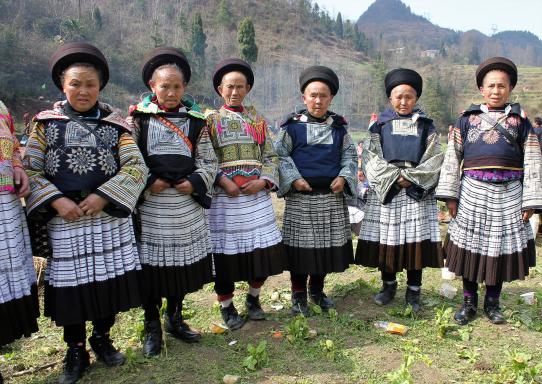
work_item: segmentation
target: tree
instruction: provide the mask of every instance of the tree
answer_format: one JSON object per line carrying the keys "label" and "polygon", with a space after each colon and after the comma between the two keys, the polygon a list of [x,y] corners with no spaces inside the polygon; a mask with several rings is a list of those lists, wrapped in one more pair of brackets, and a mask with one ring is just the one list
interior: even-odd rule
{"label": "tree", "polygon": [[232,15],[225,0],[221,0],[219,4],[217,13],[216,18],[216,22],[226,28],[230,27],[232,23]]}
{"label": "tree", "polygon": [[92,14],[92,18],[94,22],[95,27],[99,30],[101,30],[103,25],[103,22],[100,10],[98,6],[97,6],[93,9]]}
{"label": "tree", "polygon": [[239,46],[240,54],[241,58],[245,60],[250,63],[254,63],[257,61],[258,53],[258,48],[255,41],[255,33],[254,26],[251,19],[248,17],[241,21],[238,28],[238,34],[237,34]]}
{"label": "tree", "polygon": [[335,31],[338,37],[343,38],[344,34],[342,16],[340,12],[337,15],[337,16],[335,24]]}
{"label": "tree", "polygon": [[194,56],[197,58],[204,60],[205,54],[205,50],[207,46],[206,40],[207,38],[206,34],[204,33],[202,19],[200,13],[195,13],[193,18],[189,43],[189,47]]}

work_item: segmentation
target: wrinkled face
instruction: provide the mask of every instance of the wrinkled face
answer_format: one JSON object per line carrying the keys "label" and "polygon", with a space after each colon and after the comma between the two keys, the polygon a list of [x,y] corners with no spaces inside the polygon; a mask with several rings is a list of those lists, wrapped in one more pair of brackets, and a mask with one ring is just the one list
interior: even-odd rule
{"label": "wrinkled face", "polygon": [[177,68],[164,67],[166,68],[157,69],[153,75],[152,79],[149,82],[151,89],[156,95],[159,104],[168,109],[176,108],[180,103],[185,92],[186,86],[183,76]]}
{"label": "wrinkled face", "polygon": [[72,66],[65,71],[62,84],[67,100],[74,110],[81,112],[85,112],[89,110],[97,103],[100,89],[100,80],[98,71],[91,67]]}
{"label": "wrinkled face", "polygon": [[231,106],[241,106],[246,95],[247,95],[251,88],[247,81],[246,77],[243,73],[239,72],[231,72],[224,75],[221,83],[218,88],[220,94],[224,100],[226,105]]}
{"label": "wrinkled face", "polygon": [[303,96],[303,101],[309,113],[313,116],[319,118],[323,117],[327,112],[334,96],[331,93],[330,87],[326,83],[319,81],[313,81],[307,85],[304,91]]}
{"label": "wrinkled face", "polygon": [[502,108],[508,100],[508,99],[513,88],[510,83],[510,78],[507,72],[499,70],[494,70],[487,73],[484,78],[482,86],[480,89],[485,102],[490,108]]}
{"label": "wrinkled face", "polygon": [[405,84],[401,84],[392,89],[389,99],[390,103],[395,111],[399,114],[403,115],[407,115],[411,113],[415,106],[418,99],[417,94],[415,90],[412,86]]}

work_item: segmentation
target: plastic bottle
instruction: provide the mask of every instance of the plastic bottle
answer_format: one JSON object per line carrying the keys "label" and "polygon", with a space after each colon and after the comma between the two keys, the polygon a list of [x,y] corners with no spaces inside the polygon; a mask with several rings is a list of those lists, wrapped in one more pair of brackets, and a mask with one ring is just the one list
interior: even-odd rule
{"label": "plastic bottle", "polygon": [[375,327],[383,330],[388,333],[393,334],[405,335],[409,328],[401,324],[391,322],[383,321],[376,321],[374,324]]}

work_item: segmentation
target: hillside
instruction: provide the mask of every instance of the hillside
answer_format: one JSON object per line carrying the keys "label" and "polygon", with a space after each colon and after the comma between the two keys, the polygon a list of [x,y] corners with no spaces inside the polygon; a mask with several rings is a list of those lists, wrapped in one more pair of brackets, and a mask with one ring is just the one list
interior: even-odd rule
{"label": "hillside", "polygon": [[[212,88],[210,79],[215,63],[225,57],[238,56],[237,25],[247,16],[253,20],[259,53],[255,65],[256,83],[246,102],[257,107],[272,123],[277,124],[284,115],[303,105],[297,84],[299,73],[307,66],[315,64],[327,65],[335,69],[340,79],[341,88],[332,105],[334,111],[346,116],[353,129],[364,129],[371,114],[386,105],[383,83],[385,73],[396,66],[415,68],[424,76],[425,90],[420,102],[444,129],[477,94],[472,78],[475,66],[482,57],[504,52],[526,68],[516,92],[532,115],[542,110],[542,103],[538,91],[542,84],[542,71],[531,64],[540,58],[540,39],[527,32],[502,32],[490,38],[478,31],[458,32],[438,27],[423,17],[415,14],[399,0],[376,0],[360,18],[357,24],[363,32],[356,35],[350,22],[339,23],[313,1],[305,0],[96,0],[85,2],[78,0],[2,0],[0,4],[0,96],[14,112],[18,122],[26,111],[33,113],[47,106],[60,95],[49,78],[48,67],[49,57],[60,44],[71,41],[86,40],[101,48],[110,61],[111,79],[100,98],[124,110],[147,91],[140,78],[141,59],[148,50],[158,45],[172,45],[182,48],[190,58],[194,75],[187,91],[198,103],[208,107],[220,106],[221,101]],[[196,55],[192,48],[192,26],[197,14],[201,14],[205,43],[203,56]],[[421,57],[421,52],[433,48],[439,53],[433,57]]]}
{"label": "hillside", "polygon": [[542,41],[534,34],[524,31],[505,31],[489,36],[475,30],[464,32],[460,32],[438,26],[421,16],[414,14],[411,9],[399,0],[375,0],[373,4],[360,16],[357,22],[358,27],[368,36],[377,42],[381,51],[403,47],[411,50],[414,49],[415,53],[425,50],[438,50],[445,53],[449,61],[459,64],[478,64],[484,57],[499,56],[505,56],[510,58],[520,65],[533,66],[542,66]]}

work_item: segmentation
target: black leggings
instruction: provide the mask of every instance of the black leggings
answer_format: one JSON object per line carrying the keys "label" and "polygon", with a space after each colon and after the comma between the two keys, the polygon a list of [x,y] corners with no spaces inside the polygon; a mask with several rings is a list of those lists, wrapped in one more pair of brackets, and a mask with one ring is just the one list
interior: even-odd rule
{"label": "black leggings", "polygon": [[[86,336],[86,325],[83,321],[83,323],[66,325],[64,327],[64,341],[69,345],[85,344]],[[111,328],[115,322],[115,316],[105,318],[92,321],[93,327],[93,333],[100,334],[108,334]]]}
{"label": "black leggings", "polygon": [[[407,270],[407,285],[412,286],[421,286],[422,284],[422,270]],[[383,271],[381,271],[382,281],[395,281],[396,279],[396,273],[391,273]]]}
{"label": "black leggings", "polygon": [[[501,282],[498,283],[494,285],[486,285],[486,295],[494,297],[499,297],[502,290],[503,283]],[[466,279],[463,279],[463,290],[470,293],[477,293],[478,289],[478,284],[477,282],[473,282]]]}
{"label": "black leggings", "polygon": [[[150,321],[159,320],[160,316],[159,311],[162,305],[162,298],[153,302],[143,305],[145,321]],[[172,297],[167,297],[167,306],[166,311],[167,315],[171,317],[175,315],[178,311],[182,313],[182,304],[184,297],[170,296]]]}

